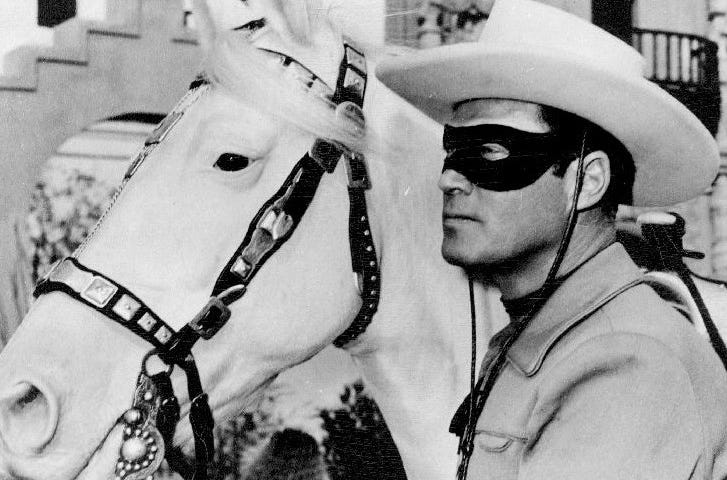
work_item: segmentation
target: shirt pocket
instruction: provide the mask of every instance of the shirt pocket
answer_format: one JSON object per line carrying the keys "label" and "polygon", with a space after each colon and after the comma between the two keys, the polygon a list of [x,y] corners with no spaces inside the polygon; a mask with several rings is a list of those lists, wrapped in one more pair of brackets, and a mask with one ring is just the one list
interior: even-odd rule
{"label": "shirt pocket", "polygon": [[515,443],[524,444],[527,440],[524,438],[502,433],[500,433],[488,430],[479,429],[475,431],[475,447],[480,449],[485,452],[492,453],[499,453],[504,452]]}
{"label": "shirt pocket", "polygon": [[496,478],[500,480],[517,479],[518,467],[526,439],[516,436],[487,429],[476,429],[475,434],[472,455],[469,467],[468,478]]}
{"label": "shirt pocket", "polygon": [[504,452],[507,448],[511,446],[513,442],[513,438],[504,434],[497,433],[485,430],[476,430],[474,439],[475,447],[489,453],[499,453]]}

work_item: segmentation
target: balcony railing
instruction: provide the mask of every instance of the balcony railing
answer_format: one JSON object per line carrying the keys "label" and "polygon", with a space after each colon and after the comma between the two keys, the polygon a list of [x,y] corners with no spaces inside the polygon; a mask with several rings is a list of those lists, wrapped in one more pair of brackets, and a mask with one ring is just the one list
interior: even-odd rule
{"label": "balcony railing", "polygon": [[717,131],[720,115],[720,91],[718,58],[717,54],[718,48],[717,44],[703,37],[687,34],[665,31],[638,29],[634,28],[633,33],[633,45],[647,60],[647,76],[687,106],[707,127],[714,135]]}

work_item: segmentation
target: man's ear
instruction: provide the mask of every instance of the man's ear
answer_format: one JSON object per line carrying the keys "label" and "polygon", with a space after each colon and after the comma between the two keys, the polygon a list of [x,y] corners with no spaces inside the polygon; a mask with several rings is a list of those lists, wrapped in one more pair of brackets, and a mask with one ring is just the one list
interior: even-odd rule
{"label": "man's ear", "polygon": [[[584,165],[582,186],[577,206],[578,211],[588,210],[600,202],[609,187],[611,177],[609,156],[604,152],[599,150],[588,154],[583,160]],[[572,205],[578,166],[578,161],[572,161],[566,172],[564,186],[567,190],[568,200],[569,205]]]}

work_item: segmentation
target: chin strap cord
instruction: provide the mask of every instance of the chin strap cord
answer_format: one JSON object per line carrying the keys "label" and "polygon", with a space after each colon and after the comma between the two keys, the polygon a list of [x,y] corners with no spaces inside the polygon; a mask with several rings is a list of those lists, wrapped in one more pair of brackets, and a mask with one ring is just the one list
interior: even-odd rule
{"label": "chin strap cord", "polygon": [[[542,301],[533,305],[523,321],[510,323],[506,335],[500,338],[501,342],[499,347],[491,357],[487,355],[483,363],[483,375],[475,386],[472,373],[470,393],[455,414],[450,425],[450,432],[457,434],[460,438],[458,450],[460,461],[457,472],[456,480],[465,480],[474,446],[474,439],[477,421],[482,413],[498,377],[504,367],[509,349],[527,327],[531,318],[550,296],[558,285],[555,280],[566,253],[577,222],[578,210],[578,201],[583,185],[584,160],[587,135],[587,129],[583,134],[578,160],[573,200],[570,208],[566,227],[545,281],[538,294]],[[470,296],[473,330],[473,349],[472,372],[474,372],[476,360],[474,346],[476,342],[474,299],[472,282],[470,278]],[[469,411],[464,415],[464,407]]]}
{"label": "chin strap cord", "polygon": [[471,393],[475,391],[476,385],[476,373],[477,347],[476,306],[474,292],[474,283],[471,275],[468,279],[469,293],[471,324],[471,357],[470,380],[469,410],[468,415],[468,424],[472,425],[474,421],[475,405],[475,396]]}

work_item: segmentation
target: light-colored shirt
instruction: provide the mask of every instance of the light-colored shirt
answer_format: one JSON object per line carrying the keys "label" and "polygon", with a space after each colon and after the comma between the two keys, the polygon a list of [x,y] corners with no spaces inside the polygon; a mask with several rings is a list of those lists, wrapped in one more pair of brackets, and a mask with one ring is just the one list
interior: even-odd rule
{"label": "light-colored shirt", "polygon": [[560,286],[531,321],[527,329],[511,347],[506,364],[477,423],[473,451],[468,474],[468,480],[503,479],[727,479],[727,373],[707,340],[698,335],[693,326],[649,287],[640,283],[641,273],[618,243],[601,252],[580,268]]}

